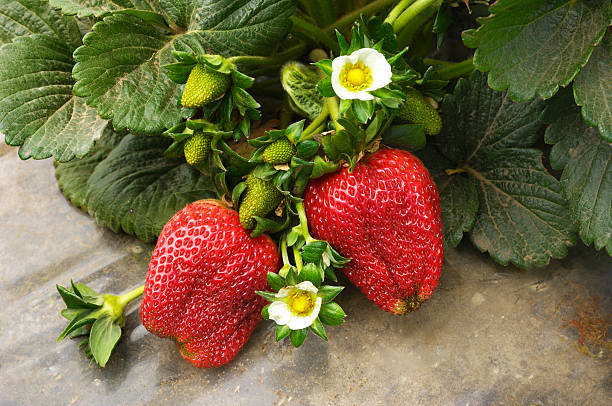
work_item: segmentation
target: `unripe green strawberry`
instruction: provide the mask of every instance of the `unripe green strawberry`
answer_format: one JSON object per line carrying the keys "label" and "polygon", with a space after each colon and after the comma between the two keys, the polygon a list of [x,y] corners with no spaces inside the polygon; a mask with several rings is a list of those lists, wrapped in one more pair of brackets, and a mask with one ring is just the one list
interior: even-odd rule
{"label": "unripe green strawberry", "polygon": [[282,137],[268,145],[265,149],[263,153],[263,158],[264,162],[275,165],[288,163],[295,154],[296,152],[296,148],[292,142],[286,137]]}
{"label": "unripe green strawberry", "polygon": [[203,162],[211,151],[211,144],[212,136],[206,135],[201,131],[196,131],[193,136],[188,139],[184,146],[184,153],[187,163],[193,166],[197,165]]}
{"label": "unripe green strawberry", "polygon": [[245,229],[251,229],[255,227],[257,221],[252,216],[264,217],[278,206],[282,198],[282,193],[270,182],[256,177],[250,173],[246,180],[247,188],[239,208],[239,216],[240,222]]}
{"label": "unripe green strawberry", "polygon": [[431,135],[436,135],[441,131],[442,125],[442,120],[437,110],[426,101],[421,93],[412,87],[407,87],[405,91],[406,99],[405,103],[400,108],[399,115],[398,117],[400,121],[423,125],[426,134]]}
{"label": "unripe green strawberry", "polygon": [[231,84],[231,80],[229,75],[218,72],[208,68],[200,64],[196,64],[190,73],[182,95],[181,104],[187,108],[194,108],[203,106],[217,99],[225,93],[229,88]]}

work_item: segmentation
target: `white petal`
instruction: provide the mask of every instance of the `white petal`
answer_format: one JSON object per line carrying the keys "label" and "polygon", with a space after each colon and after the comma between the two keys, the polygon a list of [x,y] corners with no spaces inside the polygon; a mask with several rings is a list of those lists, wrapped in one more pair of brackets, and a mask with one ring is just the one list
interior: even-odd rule
{"label": "white petal", "polygon": [[[362,101],[373,100],[374,98],[374,96],[373,96],[367,92],[367,89],[357,92],[351,94],[354,96],[351,98],[355,99],[364,100]],[[374,90],[376,89],[371,89]]]}
{"label": "white petal", "polygon": [[[391,82],[392,73],[390,65],[382,54],[375,50],[366,48],[369,52],[365,52],[360,55],[360,61],[370,69],[372,74],[373,82],[366,90],[367,91],[375,90],[385,86]],[[358,51],[363,51],[363,49]]]}
{"label": "white petal", "polygon": [[290,287],[284,287],[279,290],[278,293],[275,294],[275,297],[280,298],[282,298],[287,297],[293,288],[293,286],[288,286]]}
{"label": "white petal", "polygon": [[312,282],[308,281],[304,281],[295,286],[298,289],[305,291],[311,292],[315,294],[318,293],[318,289],[314,286]]}
{"label": "white petal", "polygon": [[279,325],[284,325],[288,324],[293,316],[287,304],[281,301],[272,302],[268,308],[269,318],[274,321]]}
{"label": "white petal", "polygon": [[315,304],[315,306],[309,316],[298,316],[292,315],[292,316],[288,323],[289,328],[293,330],[297,330],[302,329],[308,327],[312,324],[319,314],[322,302],[322,298],[317,297]]}

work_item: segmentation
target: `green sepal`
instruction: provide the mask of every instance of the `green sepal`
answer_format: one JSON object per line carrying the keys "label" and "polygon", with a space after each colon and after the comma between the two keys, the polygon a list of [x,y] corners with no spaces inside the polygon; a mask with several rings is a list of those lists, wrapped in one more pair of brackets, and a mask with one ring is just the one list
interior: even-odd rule
{"label": "green sepal", "polygon": [[319,148],[319,143],[313,140],[305,140],[297,144],[297,151],[296,156],[303,159],[307,159],[311,157],[316,154]]}
{"label": "green sepal", "polygon": [[269,302],[273,302],[278,300],[278,299],[273,292],[260,291],[256,291],[255,293],[260,296],[269,301]]}
{"label": "green sepal", "polygon": [[286,282],[284,283],[288,283],[287,279],[286,279],[290,271],[293,271],[294,274],[298,273],[297,272],[296,268],[293,266],[289,264],[285,264],[279,271],[278,274],[285,279]]}
{"label": "green sepal", "polygon": [[311,325],[310,328],[312,332],[326,341],[328,341],[328,339],[323,325],[318,317],[317,317]]}
{"label": "green sepal", "polygon": [[75,308],[66,308],[68,309],[63,309],[60,313],[63,317],[70,321],[72,320],[81,314],[85,312],[91,311],[89,309]]}
{"label": "green sepal", "polygon": [[318,316],[321,321],[325,324],[332,326],[336,326],[342,324],[346,315],[342,308],[335,302],[331,302],[322,305]]}
{"label": "green sepal", "polygon": [[321,93],[324,97],[335,97],[335,92],[333,89],[330,77],[326,77],[317,83],[317,88]]}
{"label": "green sepal", "polygon": [[287,246],[289,247],[293,246],[301,235],[301,228],[299,224],[295,226],[294,226],[289,233],[288,232],[286,238],[287,240]]}
{"label": "green sepal", "polygon": [[352,100],[350,99],[341,99],[339,105],[339,113],[340,115],[344,115],[352,106]]}
{"label": "green sepal", "polygon": [[322,158],[320,156],[316,156],[314,160],[314,165],[310,177],[311,179],[315,179],[320,177],[326,174],[336,172],[340,168],[340,164],[337,162],[330,162],[326,161]]}
{"label": "green sepal", "polygon": [[272,272],[268,272],[267,275],[267,279],[268,283],[273,290],[278,292],[280,289],[286,286],[286,283],[284,278],[278,274]]}
{"label": "green sepal", "polygon": [[77,337],[86,336],[88,336],[90,332],[90,326],[86,325],[84,325],[80,327],[76,329],[75,329],[68,334],[68,338],[73,339]]}
{"label": "green sepal", "polygon": [[109,316],[104,316],[94,321],[89,337],[89,345],[94,358],[100,367],[104,367],[121,336],[121,327]]}
{"label": "green sepal", "polygon": [[61,341],[69,334],[73,331],[80,327],[91,323],[95,321],[97,316],[94,310],[86,311],[81,313],[71,320],[59,336],[57,342]]}
{"label": "green sepal", "polygon": [[325,304],[332,302],[335,298],[344,288],[343,286],[338,286],[324,285],[319,288],[317,295],[322,298],[322,303]]}
{"label": "green sepal", "polygon": [[314,63],[314,65],[315,65],[321,69],[326,75],[331,75],[332,71],[332,60],[328,59],[324,59]]}
{"label": "green sepal", "polygon": [[231,73],[233,81],[233,83],[237,86],[241,88],[246,89],[251,88],[254,83],[254,78],[251,77],[238,71],[238,70],[234,69]]}
{"label": "green sepal", "polygon": [[262,316],[263,319],[268,320],[269,320],[269,308],[271,303],[264,306],[264,307],[261,312]]}
{"label": "green sepal", "polygon": [[325,268],[325,278],[334,282],[338,282],[338,280],[333,267],[331,266],[329,266]]}
{"label": "green sepal", "polygon": [[320,267],[313,263],[306,263],[298,275],[297,280],[298,278],[298,283],[305,281],[310,281],[314,286],[319,287],[323,279],[324,275],[324,271]]}
{"label": "green sepal", "polygon": [[307,263],[318,263],[321,261],[323,254],[327,249],[329,245],[327,242],[318,240],[316,240],[309,243],[302,248],[302,259]]}
{"label": "green sepal", "polygon": [[362,123],[366,123],[371,118],[374,113],[375,104],[372,100],[364,101],[356,99],[357,100],[353,100],[352,106],[353,112],[358,121]]}
{"label": "green sepal", "polygon": [[340,50],[340,55],[347,55],[349,52],[350,54],[349,49],[350,47],[348,43],[343,35],[340,31],[336,29],[335,31],[339,46]]}
{"label": "green sepal", "polygon": [[70,309],[77,309],[84,308],[95,309],[101,306],[103,302],[103,298],[99,297],[93,298],[83,298],[76,293],[71,292],[59,284],[55,286],[66,305]]}
{"label": "green sepal", "polygon": [[[292,332],[288,325],[276,325],[275,334],[275,340],[278,342],[283,339],[290,335]],[[293,338],[292,341],[293,343]]]}
{"label": "green sepal", "polygon": [[293,286],[298,284],[298,280],[297,271],[294,267],[290,268],[285,277],[287,285],[289,286]]}
{"label": "green sepal", "polygon": [[232,202],[234,207],[239,207],[239,203],[241,199],[241,197],[245,191],[247,187],[246,182],[241,182],[236,185],[232,191]]}
{"label": "green sepal", "polygon": [[305,340],[306,336],[307,336],[308,328],[303,328],[305,329],[295,330],[291,330],[290,336],[291,342],[296,348],[301,346]]}

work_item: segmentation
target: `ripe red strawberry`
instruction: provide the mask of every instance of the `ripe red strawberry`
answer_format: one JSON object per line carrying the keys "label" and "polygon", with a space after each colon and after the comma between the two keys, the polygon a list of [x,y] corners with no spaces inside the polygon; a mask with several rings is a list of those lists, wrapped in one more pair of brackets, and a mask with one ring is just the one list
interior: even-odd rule
{"label": "ripe red strawberry", "polygon": [[322,178],[311,181],[306,191],[304,203],[310,230],[315,238],[326,240],[342,255],[351,259],[343,270],[347,277],[365,293],[368,298],[385,311],[397,314],[416,309],[422,302],[430,297],[437,285],[440,277],[443,257],[442,226],[438,192],[427,170],[419,160],[408,152],[392,149],[382,149],[358,163],[352,174],[346,168]]}
{"label": "ripe red strawberry", "polygon": [[164,227],[152,256],[146,280],[140,314],[144,326],[155,335],[174,338],[177,342],[181,355],[195,366],[208,367],[224,365],[233,359],[244,345],[261,317],[261,311],[267,302],[254,292],[268,289],[267,272],[277,272],[279,268],[279,256],[276,246],[268,236],[250,237],[248,232],[240,225],[238,213],[215,200],[202,200],[190,204],[174,215]]}

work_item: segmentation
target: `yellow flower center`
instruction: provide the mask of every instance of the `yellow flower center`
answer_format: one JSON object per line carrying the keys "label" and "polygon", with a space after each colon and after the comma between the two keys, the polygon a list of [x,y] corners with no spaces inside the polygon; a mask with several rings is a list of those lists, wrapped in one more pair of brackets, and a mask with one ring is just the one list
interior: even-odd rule
{"label": "yellow flower center", "polygon": [[315,299],[314,295],[310,292],[299,290],[296,289],[289,293],[288,298],[288,306],[293,313],[300,316],[306,316],[311,313],[315,306]]}
{"label": "yellow flower center", "polygon": [[339,77],[340,79],[340,83],[348,90],[352,92],[357,92],[365,89],[369,87],[373,81],[370,69],[360,62],[355,63],[357,64],[346,63],[342,69]]}

